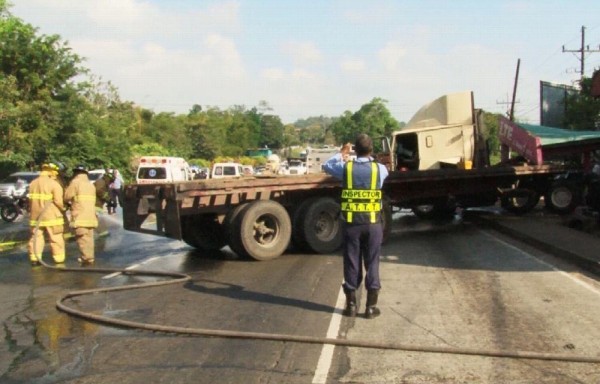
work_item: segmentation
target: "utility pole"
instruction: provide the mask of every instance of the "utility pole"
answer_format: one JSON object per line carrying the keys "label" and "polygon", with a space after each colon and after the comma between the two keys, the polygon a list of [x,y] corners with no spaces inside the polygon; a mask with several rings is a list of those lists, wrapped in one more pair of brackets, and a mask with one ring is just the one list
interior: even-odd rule
{"label": "utility pole", "polygon": [[511,103],[511,107],[509,117],[511,121],[514,121],[514,110],[517,87],[519,75],[520,62],[520,58],[519,57],[517,64],[515,78],[514,82],[513,93]]}
{"label": "utility pole", "polygon": [[577,52],[580,54],[579,61],[580,59],[580,73],[581,77],[580,80],[584,80],[583,79],[585,72],[585,54],[587,53],[600,52],[600,49],[594,49],[590,50],[589,45],[586,48],[585,43],[585,26],[581,26],[581,45],[580,49],[574,50],[566,50],[563,44],[562,49],[563,53],[568,52],[574,53]]}
{"label": "utility pole", "polygon": [[514,121],[514,113],[515,103],[519,103],[521,101],[516,100],[517,85],[518,83],[520,63],[520,57],[517,62],[516,72],[515,77],[513,88],[512,98],[510,100],[501,102],[499,101],[495,102],[498,104],[503,104],[510,105],[510,107],[507,111],[506,114],[508,118],[512,121]]}

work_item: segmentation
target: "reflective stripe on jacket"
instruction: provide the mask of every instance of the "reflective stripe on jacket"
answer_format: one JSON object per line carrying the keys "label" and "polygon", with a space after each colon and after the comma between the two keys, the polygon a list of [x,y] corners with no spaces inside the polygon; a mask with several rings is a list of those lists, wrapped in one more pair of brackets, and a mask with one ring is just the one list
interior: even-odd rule
{"label": "reflective stripe on jacket", "polygon": [[72,180],[65,192],[65,201],[71,204],[71,219],[70,226],[76,228],[84,227],[87,228],[95,228],[98,226],[98,222],[96,214],[96,189],[92,183],[91,184],[86,174],[77,174]]}
{"label": "reflective stripe on jacket", "polygon": [[32,181],[29,188],[30,218],[30,226],[34,227],[38,225],[41,227],[47,227],[60,226],[64,225],[64,220],[63,213],[64,209],[63,194],[63,189],[59,183],[49,175],[48,171],[42,171],[39,177]]}
{"label": "reflective stripe on jacket", "polygon": [[341,205],[342,217],[346,222],[356,224],[376,223],[381,222],[382,192],[378,187],[381,183],[379,181],[379,169],[377,163],[372,161],[366,162],[360,162],[348,161],[344,168],[343,188],[341,198]]}

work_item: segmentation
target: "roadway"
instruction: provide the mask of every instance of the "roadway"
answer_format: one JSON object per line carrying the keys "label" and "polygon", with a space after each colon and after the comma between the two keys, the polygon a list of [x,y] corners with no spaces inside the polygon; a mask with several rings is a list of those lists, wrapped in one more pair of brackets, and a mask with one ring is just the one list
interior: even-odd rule
{"label": "roadway", "polygon": [[[0,349],[0,383],[42,383],[213,383],[218,382],[285,383],[463,383],[534,382],[543,383],[600,383],[599,364],[567,360],[600,359],[598,319],[600,315],[600,284],[597,278],[569,262],[502,233],[467,216],[464,221],[422,222],[409,215],[399,217],[393,235],[383,249],[381,273],[383,288],[380,297],[381,316],[372,320],[339,316],[344,299],[340,292],[341,255],[304,255],[291,252],[271,262],[242,261],[226,249],[209,255],[201,254],[180,242],[122,231],[118,216],[105,216],[97,246],[97,266],[174,271],[189,274],[193,279],[186,284],[87,296],[70,300],[69,305],[98,314],[141,322],[191,328],[329,338],[359,343],[376,348],[180,335],[110,327],[73,318],[56,310],[54,302],[68,291],[148,281],[154,278],[108,274],[64,273],[29,267],[23,246],[2,251],[0,259],[0,316],[5,334]],[[14,230],[19,224],[0,223],[0,234]],[[579,239],[552,218],[555,229]],[[68,243],[68,255],[76,255],[75,243]],[[510,220],[528,220],[536,227],[537,216]],[[591,248],[597,239],[590,234],[586,238]],[[536,359],[514,358],[520,353]],[[75,266],[74,257],[69,257],[68,266]],[[510,221],[504,228],[518,226]]]}

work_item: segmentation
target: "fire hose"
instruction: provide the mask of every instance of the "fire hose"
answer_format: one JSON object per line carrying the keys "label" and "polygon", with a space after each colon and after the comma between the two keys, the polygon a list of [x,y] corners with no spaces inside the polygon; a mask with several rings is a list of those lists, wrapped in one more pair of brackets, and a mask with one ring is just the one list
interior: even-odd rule
{"label": "fire hose", "polygon": [[117,273],[129,276],[144,276],[170,278],[166,280],[109,287],[70,291],[56,301],[57,309],[72,316],[88,321],[116,327],[189,336],[271,341],[290,342],[339,346],[346,347],[364,348],[413,352],[463,355],[498,358],[523,359],[600,364],[600,356],[588,356],[527,351],[512,351],[502,350],[414,345],[390,342],[379,342],[363,340],[355,340],[284,334],[220,330],[216,329],[180,327],[119,319],[78,310],[65,304],[71,298],[110,292],[139,289],[176,284],[181,284],[191,280],[191,276],[181,273],[159,271],[106,268],[74,268],[70,267],[60,268],[47,264],[38,257],[42,266],[48,269],[59,272],[95,273],[104,274]]}

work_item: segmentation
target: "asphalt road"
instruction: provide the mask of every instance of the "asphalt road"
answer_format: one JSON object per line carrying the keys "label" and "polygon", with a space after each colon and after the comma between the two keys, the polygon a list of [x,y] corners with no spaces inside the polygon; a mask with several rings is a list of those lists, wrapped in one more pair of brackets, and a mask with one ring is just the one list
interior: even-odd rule
{"label": "asphalt road", "polygon": [[[69,304],[84,311],[128,320],[190,328],[334,338],[389,347],[392,349],[366,348],[245,339],[211,338],[116,328],[80,320],[57,311],[54,304],[67,291],[148,281],[154,278],[109,274],[63,273],[30,267],[23,247],[1,252],[0,263],[0,316],[5,334],[0,349],[0,382],[5,383],[332,383],[493,383],[512,382],[563,383],[600,383],[599,364],[562,361],[481,356],[491,352],[511,354],[526,351],[556,357],[600,357],[598,320],[600,313],[600,283],[576,268],[496,233],[468,222],[431,223],[404,216],[383,250],[381,271],[383,287],[380,298],[381,316],[373,320],[341,318],[341,259],[339,255],[302,255],[291,252],[269,263],[240,260],[228,250],[209,255],[200,254],[180,242],[122,231],[118,217],[106,215],[103,220],[109,235],[98,238],[97,266],[175,271],[189,274],[193,278],[187,284],[87,296],[71,300]],[[68,255],[76,255],[75,244],[68,243]],[[464,351],[482,352],[464,355]]]}

